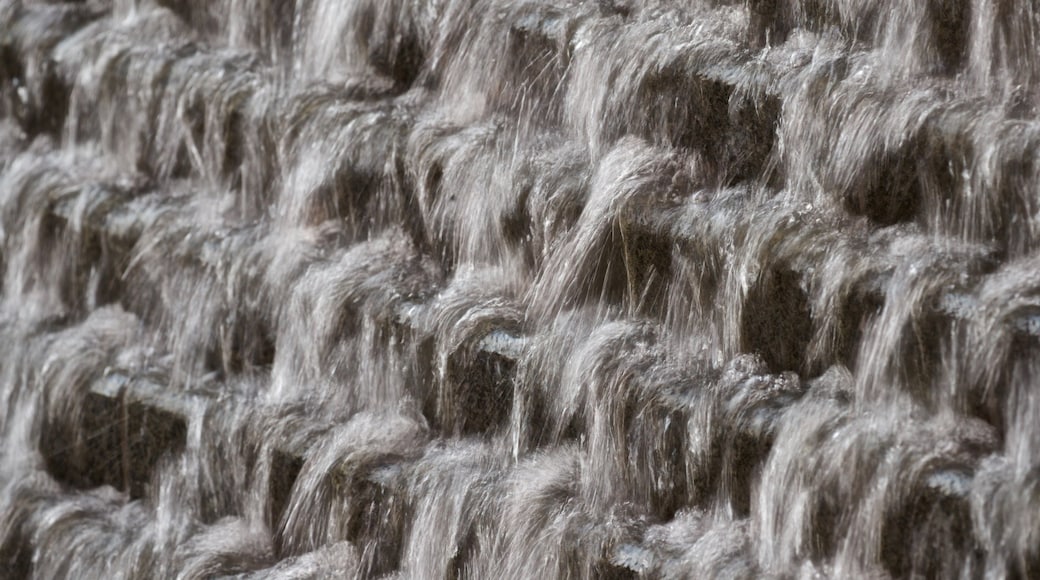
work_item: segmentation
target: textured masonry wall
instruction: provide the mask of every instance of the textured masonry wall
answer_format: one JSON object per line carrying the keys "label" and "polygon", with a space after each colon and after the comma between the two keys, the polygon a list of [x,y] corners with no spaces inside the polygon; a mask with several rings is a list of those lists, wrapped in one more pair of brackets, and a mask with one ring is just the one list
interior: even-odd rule
{"label": "textured masonry wall", "polygon": [[1040,142],[1040,7],[1033,0],[566,0],[0,0],[0,569],[13,578],[667,578],[1034,577],[1040,573],[1040,204],[1037,153]]}

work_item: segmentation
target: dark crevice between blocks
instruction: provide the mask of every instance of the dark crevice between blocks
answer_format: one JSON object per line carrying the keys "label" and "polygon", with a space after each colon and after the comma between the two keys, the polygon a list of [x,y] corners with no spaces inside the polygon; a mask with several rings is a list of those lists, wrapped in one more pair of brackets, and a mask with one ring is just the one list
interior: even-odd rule
{"label": "dark crevice between blocks", "polygon": [[[268,517],[268,525],[271,530],[279,529],[286,509],[288,506],[292,490],[305,462],[302,456],[276,449],[272,453],[270,478],[268,482],[268,491],[270,499]],[[283,553],[278,557],[285,557]]]}
{"label": "dark crevice between blocks", "polygon": [[[352,507],[347,526],[347,539],[356,545],[366,547],[362,556],[360,568],[364,577],[378,577],[394,571],[399,563],[412,519],[409,514],[406,499],[401,491],[394,486],[393,472],[404,458],[390,455],[382,458],[380,462],[365,469],[365,473],[354,476],[350,481],[338,481],[334,488],[348,490]],[[337,473],[337,479],[342,479]]]}
{"label": "dark crevice between blocks", "polygon": [[746,0],[749,10],[749,22],[747,38],[748,44],[754,48],[760,48],[782,44],[786,39],[793,25],[783,5],[783,0]]}
{"label": "dark crevice between blocks", "polygon": [[519,389],[513,394],[517,407],[516,418],[522,424],[514,427],[519,433],[518,445],[521,450],[530,451],[547,448],[567,441],[579,442],[587,431],[585,419],[583,413],[572,413],[566,425],[560,425],[558,434],[550,428],[554,423],[554,419],[551,415],[551,404],[547,401],[546,393],[539,389]]}
{"label": "dark crevice between blocks", "polygon": [[[749,9],[748,44],[755,49],[785,43],[793,29],[802,28],[822,32],[836,28],[852,42],[874,44],[882,40],[886,25],[891,26],[891,19],[907,18],[905,13],[897,12],[886,14],[882,4],[853,6],[850,13],[846,14],[832,2],[821,0],[745,0]],[[928,52],[929,64],[936,73],[951,75],[962,69],[970,42],[971,5],[961,0],[920,0],[925,10],[923,30],[914,30],[912,34],[924,40],[923,49]]]}
{"label": "dark crevice between blocks", "polygon": [[31,578],[33,553],[31,533],[24,528],[28,527],[23,524],[16,532],[6,534],[4,543],[0,543],[0,569],[7,578],[16,579]]}
{"label": "dark crevice between blocks", "polygon": [[793,271],[777,267],[764,272],[752,288],[743,307],[741,321],[741,351],[760,354],[772,372],[792,370],[802,373],[805,369],[806,353],[812,334],[812,322],[807,293],[801,288],[799,276]]}
{"label": "dark crevice between blocks", "polygon": [[0,47],[0,82],[3,86],[0,90],[0,117],[10,117],[16,120],[28,136],[49,135],[56,138],[60,137],[69,110],[70,88],[60,76],[53,61],[46,59],[40,63],[39,95],[33,95],[26,83],[26,75],[23,63],[16,49],[7,43]]}
{"label": "dark crevice between blocks", "polygon": [[[524,121],[550,127],[558,126],[562,121],[558,95],[566,76],[569,57],[566,40],[572,33],[572,24],[564,13],[549,4],[538,4],[532,3],[521,7],[506,31],[507,44],[504,51],[507,56],[504,86],[493,91],[492,97],[497,107],[516,115],[525,115]],[[537,114],[531,115],[529,108],[531,103],[539,103]]]}
{"label": "dark crevice between blocks", "polygon": [[629,440],[635,442],[643,442],[644,449],[637,449],[637,444],[630,446],[629,455],[638,453],[644,456],[636,458],[636,463],[644,472],[643,477],[656,482],[659,487],[648,498],[648,512],[656,521],[669,521],[681,510],[688,507],[692,487],[688,471],[687,454],[688,444],[686,428],[690,415],[686,409],[670,409],[661,404],[651,411],[644,411],[648,416],[638,428],[633,428],[633,421],[629,421]]}
{"label": "dark crevice between blocks", "polygon": [[206,370],[230,375],[249,374],[259,371],[269,371],[273,366],[276,350],[276,340],[274,334],[262,320],[239,320],[251,315],[232,311],[225,326],[221,328],[220,339],[210,344],[206,351],[204,361]]}
{"label": "dark crevice between blocks", "polygon": [[735,107],[731,107],[729,116],[732,129],[728,134],[723,148],[725,172],[721,180],[724,184],[733,184],[743,181],[760,179],[770,187],[781,188],[784,182],[784,177],[778,164],[769,162],[773,154],[782,106],[781,100],[777,96],[758,93],[741,96]]}
{"label": "dark crevice between blocks", "polygon": [[[717,181],[723,186],[761,178],[776,181],[775,177],[766,174],[773,164],[768,163],[774,147],[781,110],[781,100],[776,96],[753,89],[739,91],[726,82],[688,73],[677,64],[668,66],[648,76],[639,87],[633,101],[639,104],[639,110],[628,123],[616,125],[613,132],[608,131],[606,137],[614,140],[629,132],[634,132],[656,144],[679,147],[701,153]],[[634,115],[629,111],[617,111],[629,118]]]}
{"label": "dark crevice between blocks", "polygon": [[[940,376],[943,363],[943,355],[953,334],[953,321],[949,315],[933,305],[912,321],[907,321],[900,335],[901,339],[898,349],[899,356],[898,371],[901,383],[905,385],[913,397],[925,405],[934,406],[938,395],[933,387],[934,377]],[[889,299],[899,300],[898,296]]]}
{"label": "dark crevice between blocks", "polygon": [[833,364],[838,363],[850,369],[856,368],[860,345],[867,325],[871,319],[880,313],[884,306],[884,296],[880,289],[870,289],[856,286],[843,303],[836,330],[833,361],[822,361],[817,366],[810,370],[809,376],[816,376],[820,374]]}
{"label": "dark crevice between blocks", "polygon": [[934,27],[932,31],[932,38],[935,48],[938,52],[937,58],[939,67],[943,73],[952,75],[963,68],[966,60],[970,43],[971,3],[960,0],[932,0],[927,3],[929,17],[928,21]]}
{"label": "dark crevice between blocks", "polygon": [[183,418],[140,402],[128,400],[124,390],[114,399],[91,391],[85,398],[79,425],[50,425],[42,444],[48,471],[58,480],[84,490],[107,484],[129,494],[131,498],[145,497],[151,481],[152,470],[163,456],[179,454],[184,448],[186,441],[186,424]]}
{"label": "dark crevice between blocks", "polygon": [[922,189],[918,168],[919,150],[915,139],[896,149],[883,152],[876,159],[868,160],[853,183],[843,189],[841,198],[845,208],[853,215],[866,216],[877,224],[885,226],[914,221],[921,203]]}
{"label": "dark crevice between blocks", "polygon": [[732,437],[724,451],[723,465],[727,468],[727,497],[730,506],[736,516],[742,518],[749,517],[751,512],[751,497],[755,483],[759,478],[761,467],[767,457],[772,447],[772,437],[765,439],[745,433],[737,433]]}
{"label": "dark crevice between blocks", "polygon": [[625,233],[623,261],[626,265],[626,278],[627,292],[633,307],[640,307],[639,311],[658,317],[663,317],[668,303],[668,282],[672,277],[672,242],[668,236],[638,228],[631,228]]}
{"label": "dark crevice between blocks", "polygon": [[[415,333],[411,336],[417,385],[422,396],[422,414],[429,425],[438,425],[437,417],[438,397],[437,390],[434,386],[436,382],[436,371],[434,363],[436,359],[436,350],[434,338],[428,336],[420,337]],[[410,327],[404,331],[411,333]]]}
{"label": "dark crevice between blocks", "polygon": [[48,134],[56,137],[60,136],[68,114],[71,89],[58,74],[52,61],[48,60],[43,63],[42,78],[40,89],[40,102],[32,109],[25,125],[28,134]]}
{"label": "dark crevice between blocks", "polygon": [[631,0],[597,0],[597,3],[600,15],[606,17],[617,16],[623,19],[627,19],[632,15],[633,9]]}
{"label": "dark crevice between blocks", "polygon": [[948,554],[973,554],[977,567],[983,560],[983,554],[973,535],[971,508],[966,498],[948,496],[931,489],[918,490],[894,509],[889,510],[880,535],[881,562],[894,577],[937,578],[948,578],[960,575],[962,561],[956,558],[950,558]]}
{"label": "dark crevice between blocks", "polygon": [[505,241],[524,257],[525,264],[533,270],[537,269],[536,261],[538,257],[531,241],[533,236],[532,219],[529,207],[532,184],[525,173],[520,177],[522,181],[516,189],[516,194],[509,210],[500,217],[501,230]]}
{"label": "dark crevice between blocks", "polygon": [[489,433],[504,427],[508,419],[513,402],[513,375],[516,364],[515,360],[494,352],[478,350],[471,361],[463,361],[461,355],[450,360],[446,385],[441,386],[453,391],[447,401],[442,401],[439,414],[433,423],[447,434],[464,435]]}
{"label": "dark crevice between blocks", "polygon": [[222,173],[228,181],[231,189],[239,192],[242,187],[241,169],[243,162],[244,145],[243,139],[245,127],[242,114],[237,110],[230,113],[225,122],[224,132],[226,140],[225,144],[224,157],[222,161]]}
{"label": "dark crevice between blocks", "polygon": [[476,527],[470,527],[458,542],[455,551],[451,557],[447,569],[447,580],[461,580],[468,577],[465,573],[467,564],[472,561],[475,555],[479,553],[480,547]]}
{"label": "dark crevice between blocks", "polygon": [[691,75],[676,64],[650,74],[639,87],[634,100],[642,105],[636,115],[645,115],[644,119],[636,119],[632,127],[619,127],[619,134],[614,137],[638,128],[642,136],[657,144],[672,145],[704,152],[716,152],[727,139],[730,129],[728,109],[733,88],[722,82]]}
{"label": "dark crevice between blocks", "polygon": [[[413,35],[408,35],[397,39],[386,36],[380,36],[370,40],[368,53],[369,61],[378,71],[394,80],[396,91],[403,92],[416,82],[422,70],[426,57],[418,38]],[[394,45],[390,45],[390,41],[396,41]]]}
{"label": "dark crevice between blocks", "polygon": [[[1002,443],[1004,442],[1007,432],[1009,419],[1007,410],[1015,388],[1014,381],[1015,374],[1024,374],[1018,367],[1021,362],[1035,360],[1040,354],[1040,337],[1034,334],[1017,331],[1004,340],[1010,340],[1005,359],[995,366],[995,375],[989,384],[973,384],[969,406],[974,415],[995,428]],[[1039,311],[1034,315],[1040,315]]]}
{"label": "dark crevice between blocks", "polygon": [[75,231],[70,227],[67,207],[59,208],[53,207],[42,220],[40,248],[49,254],[40,258],[51,261],[65,261],[60,271],[60,279],[54,282],[59,290],[62,301],[77,315],[85,312],[91,307],[98,307],[117,302],[124,291],[121,274],[127,263],[127,255],[106,243],[105,239],[94,226],[104,208],[86,217],[87,226],[81,231]]}

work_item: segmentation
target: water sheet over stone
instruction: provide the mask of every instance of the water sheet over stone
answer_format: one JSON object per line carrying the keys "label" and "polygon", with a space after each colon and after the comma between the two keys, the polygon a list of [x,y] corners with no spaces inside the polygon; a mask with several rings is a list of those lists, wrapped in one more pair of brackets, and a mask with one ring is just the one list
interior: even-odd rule
{"label": "water sheet over stone", "polygon": [[0,576],[14,578],[402,578],[1031,578],[1040,576],[1040,6],[1027,0],[0,0]]}

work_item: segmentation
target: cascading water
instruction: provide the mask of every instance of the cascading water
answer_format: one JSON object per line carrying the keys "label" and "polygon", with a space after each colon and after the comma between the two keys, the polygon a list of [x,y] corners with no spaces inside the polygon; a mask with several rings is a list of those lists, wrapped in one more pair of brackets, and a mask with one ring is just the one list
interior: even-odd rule
{"label": "cascading water", "polygon": [[1010,0],[0,0],[0,578],[115,578],[1029,578],[1040,570],[1040,1]]}

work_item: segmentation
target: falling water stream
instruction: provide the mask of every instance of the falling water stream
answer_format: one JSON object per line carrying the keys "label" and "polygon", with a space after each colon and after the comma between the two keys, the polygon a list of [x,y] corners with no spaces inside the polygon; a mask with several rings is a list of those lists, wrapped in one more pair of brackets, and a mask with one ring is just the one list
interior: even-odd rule
{"label": "falling water stream", "polygon": [[152,579],[413,578],[1027,578],[1040,576],[1040,1],[1016,0],[0,0],[0,578]]}

